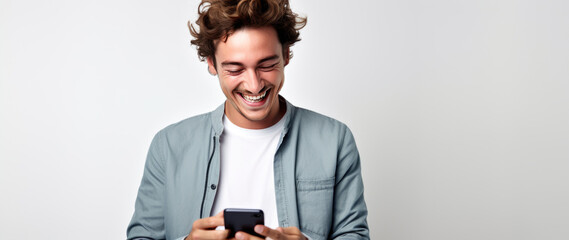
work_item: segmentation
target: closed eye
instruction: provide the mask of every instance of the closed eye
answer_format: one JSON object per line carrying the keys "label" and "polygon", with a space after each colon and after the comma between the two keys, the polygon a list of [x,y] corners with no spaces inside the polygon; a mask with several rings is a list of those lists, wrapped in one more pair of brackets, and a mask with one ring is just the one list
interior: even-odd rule
{"label": "closed eye", "polygon": [[230,75],[236,75],[240,74],[243,70],[241,69],[237,69],[239,70],[226,70],[226,72]]}
{"label": "closed eye", "polygon": [[258,67],[260,70],[265,71],[269,71],[276,67],[279,64],[277,63],[267,66],[262,66]]}

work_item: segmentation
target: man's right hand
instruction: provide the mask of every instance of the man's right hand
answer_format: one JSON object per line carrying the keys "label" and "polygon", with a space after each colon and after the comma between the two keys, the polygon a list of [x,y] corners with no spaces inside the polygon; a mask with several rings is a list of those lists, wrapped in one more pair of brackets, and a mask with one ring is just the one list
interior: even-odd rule
{"label": "man's right hand", "polygon": [[219,226],[224,226],[224,222],[223,211],[214,216],[197,220],[193,223],[191,232],[189,234],[184,240],[192,240],[213,239],[211,240],[218,239],[227,239],[230,230],[214,230]]}

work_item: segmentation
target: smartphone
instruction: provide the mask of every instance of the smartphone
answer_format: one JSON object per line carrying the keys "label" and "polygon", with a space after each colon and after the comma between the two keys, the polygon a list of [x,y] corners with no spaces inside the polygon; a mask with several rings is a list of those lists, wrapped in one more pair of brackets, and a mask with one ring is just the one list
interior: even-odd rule
{"label": "smartphone", "polygon": [[265,238],[264,236],[257,234],[254,230],[255,225],[264,225],[264,214],[262,210],[258,209],[229,208],[224,210],[224,217],[225,229],[230,230],[228,238],[233,238],[236,232],[242,231],[247,233],[261,238]]}

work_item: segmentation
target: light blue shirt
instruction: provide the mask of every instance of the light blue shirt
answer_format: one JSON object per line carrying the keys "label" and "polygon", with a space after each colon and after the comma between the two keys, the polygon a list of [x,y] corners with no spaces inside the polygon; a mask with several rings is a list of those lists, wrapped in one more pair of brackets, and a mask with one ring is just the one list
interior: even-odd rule
{"label": "light blue shirt", "polygon": [[[369,232],[366,219],[367,210],[364,198],[359,156],[353,136],[347,126],[336,120],[308,110],[295,107],[281,97],[280,100],[286,102],[287,111],[284,117],[284,129],[279,141],[274,162],[274,179],[278,218],[280,227],[296,226],[306,235],[312,239],[369,239]],[[212,112],[196,116],[171,125],[158,132],[152,141],[146,162],[143,176],[136,201],[134,214],[127,230],[127,239],[182,239],[188,235],[195,220],[209,216],[215,197],[220,171],[220,151],[219,138],[223,130],[224,104]]]}

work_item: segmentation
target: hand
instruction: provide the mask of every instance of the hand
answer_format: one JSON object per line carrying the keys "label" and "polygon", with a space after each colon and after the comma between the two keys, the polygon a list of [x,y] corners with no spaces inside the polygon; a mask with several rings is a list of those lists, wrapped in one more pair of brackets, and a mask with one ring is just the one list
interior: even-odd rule
{"label": "hand", "polygon": [[[291,227],[283,228],[279,227],[276,229],[272,229],[268,227],[261,225],[256,225],[254,229],[257,233],[263,236],[270,238],[274,240],[308,240],[300,231],[297,227]],[[244,232],[237,232],[235,236],[237,240],[257,240],[261,238],[251,235]]]}
{"label": "hand", "polygon": [[229,235],[229,230],[215,230],[216,227],[220,226],[224,226],[224,222],[223,211],[214,216],[197,220],[193,223],[191,232],[189,234],[184,240],[191,240],[212,239],[212,240],[219,239],[227,239],[228,233]]}

